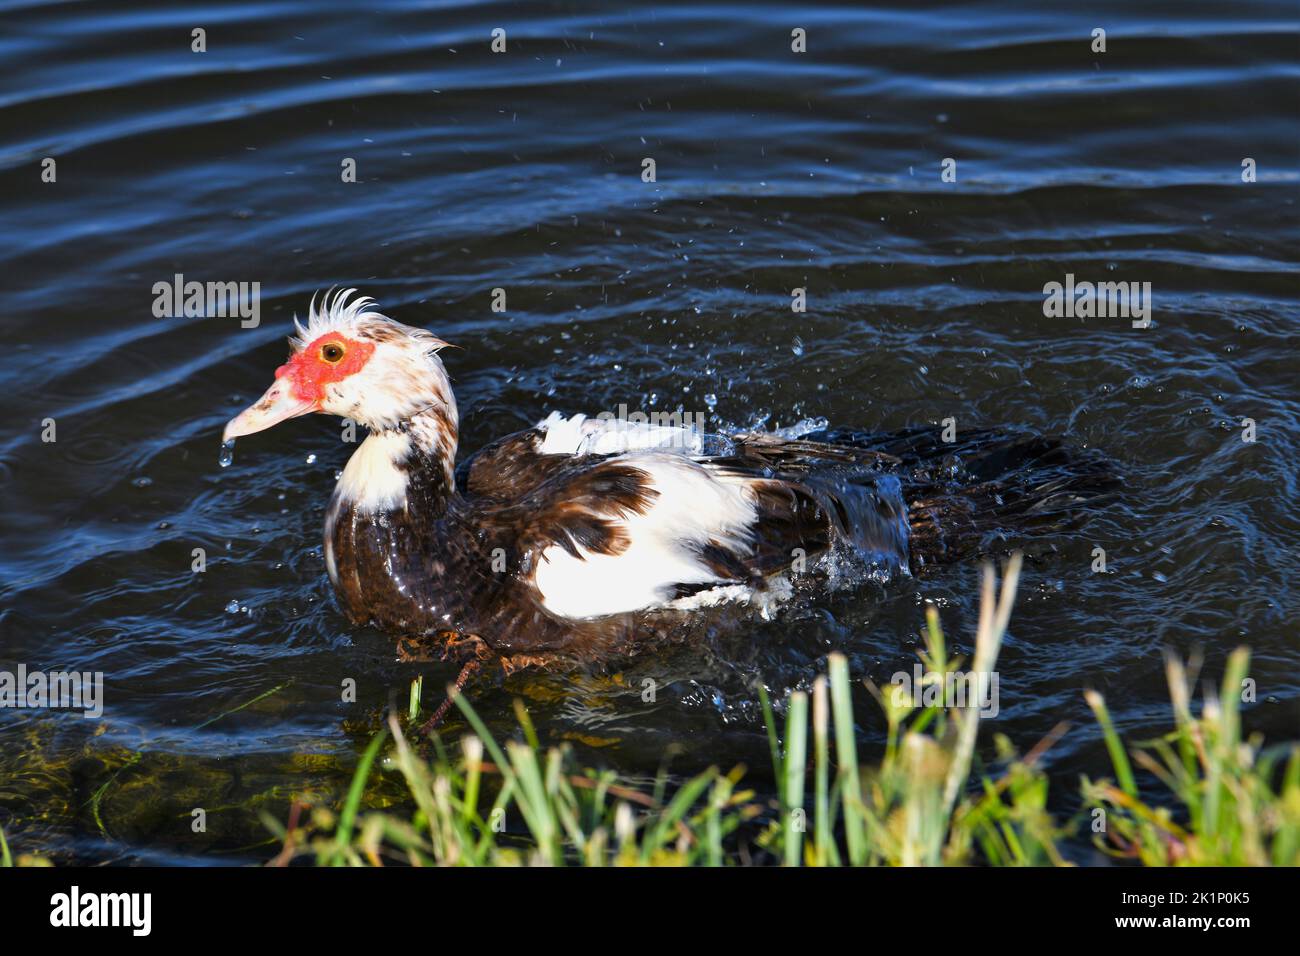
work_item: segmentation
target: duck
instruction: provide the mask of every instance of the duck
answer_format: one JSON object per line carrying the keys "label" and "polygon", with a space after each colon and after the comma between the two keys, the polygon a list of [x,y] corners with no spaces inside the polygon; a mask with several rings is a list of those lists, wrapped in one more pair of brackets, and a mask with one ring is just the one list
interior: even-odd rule
{"label": "duck", "polygon": [[928,425],[884,434],[822,429],[803,435],[752,431],[712,434],[686,427],[554,411],[531,427],[491,442],[458,467],[459,413],[442,353],[450,344],[427,330],[390,319],[373,299],[350,287],[312,296],[304,324],[295,318],[289,356],[262,397],[225,424],[222,447],[300,416],[320,413],[348,419],[368,432],[341,471],[324,515],[324,564],[342,612],[354,625],[373,625],[396,636],[404,656],[463,660],[458,686],[487,661],[512,670],[577,664],[642,651],[683,619],[720,607],[757,607],[767,617],[825,562],[849,555],[867,572],[886,576],[915,574],[987,548],[1010,528],[1059,527],[1108,484],[1104,467],[1070,454],[1059,439],[981,429],[949,442]]}

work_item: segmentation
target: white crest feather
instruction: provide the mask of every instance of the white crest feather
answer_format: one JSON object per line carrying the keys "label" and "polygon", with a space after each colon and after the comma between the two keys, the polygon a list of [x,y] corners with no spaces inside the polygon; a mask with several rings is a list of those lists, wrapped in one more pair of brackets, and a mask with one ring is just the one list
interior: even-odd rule
{"label": "white crest feather", "polygon": [[361,322],[374,321],[392,322],[389,317],[376,310],[377,303],[372,297],[361,295],[351,298],[357,290],[353,288],[332,289],[320,296],[320,302],[314,292],[309,308],[308,320],[305,326],[294,316],[294,324],[298,334],[290,340],[291,347],[297,352],[320,336],[332,331],[347,332]]}

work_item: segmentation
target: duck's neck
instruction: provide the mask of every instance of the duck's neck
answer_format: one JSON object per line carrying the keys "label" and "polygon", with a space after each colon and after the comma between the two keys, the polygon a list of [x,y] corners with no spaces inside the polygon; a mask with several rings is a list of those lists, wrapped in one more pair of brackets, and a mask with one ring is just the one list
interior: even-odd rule
{"label": "duck's neck", "polygon": [[373,432],[362,442],[347,463],[339,479],[335,494],[336,500],[352,506],[359,513],[402,512],[418,511],[425,517],[439,516],[455,493],[454,469],[457,446],[457,422],[454,407],[439,406],[409,418],[396,427]]}

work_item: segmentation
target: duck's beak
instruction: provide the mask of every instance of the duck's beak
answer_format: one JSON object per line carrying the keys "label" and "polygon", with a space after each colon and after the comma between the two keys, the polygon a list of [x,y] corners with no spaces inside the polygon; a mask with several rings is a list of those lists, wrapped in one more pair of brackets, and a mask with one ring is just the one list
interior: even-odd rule
{"label": "duck's beak", "polygon": [[283,421],[317,411],[317,402],[300,399],[294,395],[290,379],[286,376],[278,379],[259,400],[227,423],[223,435],[223,441],[229,441],[233,439],[265,430]]}

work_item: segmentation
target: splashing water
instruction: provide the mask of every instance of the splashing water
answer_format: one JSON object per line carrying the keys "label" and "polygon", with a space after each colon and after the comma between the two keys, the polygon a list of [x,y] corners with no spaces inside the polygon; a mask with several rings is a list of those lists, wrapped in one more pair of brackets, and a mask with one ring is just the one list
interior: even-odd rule
{"label": "splashing water", "polygon": [[793,440],[798,440],[811,433],[825,429],[829,423],[827,418],[823,417],[805,418],[792,425],[773,429],[772,434],[784,439]]}
{"label": "splashing water", "polygon": [[229,439],[222,442],[221,449],[219,455],[219,465],[223,468],[229,467],[233,461],[233,451],[235,444],[235,439]]}

